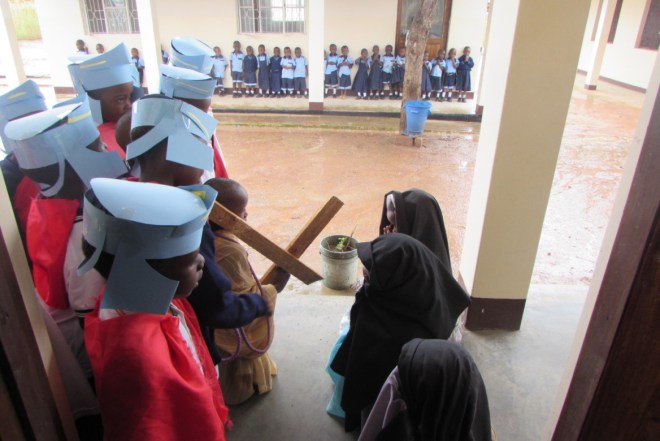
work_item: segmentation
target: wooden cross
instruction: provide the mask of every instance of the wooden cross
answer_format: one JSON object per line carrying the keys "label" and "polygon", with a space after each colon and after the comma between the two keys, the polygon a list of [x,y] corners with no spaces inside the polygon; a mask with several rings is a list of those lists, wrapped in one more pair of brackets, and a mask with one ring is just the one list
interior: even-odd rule
{"label": "wooden cross", "polygon": [[310,220],[289,245],[286,251],[253,228],[227,208],[216,202],[208,219],[236,236],[255,250],[270,260],[275,263],[266,273],[262,279],[262,283],[267,284],[272,282],[273,270],[277,265],[308,285],[322,279],[321,275],[303,263],[298,259],[332,219],[344,204],[338,198],[332,197],[316,215]]}

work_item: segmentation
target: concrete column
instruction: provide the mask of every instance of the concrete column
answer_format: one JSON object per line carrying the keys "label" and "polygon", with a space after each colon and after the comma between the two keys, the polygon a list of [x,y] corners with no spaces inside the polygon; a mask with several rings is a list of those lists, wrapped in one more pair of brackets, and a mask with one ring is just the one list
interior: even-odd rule
{"label": "concrete column", "polygon": [[9,87],[14,88],[26,80],[23,63],[19,49],[14,25],[8,0],[0,0],[0,10],[2,14],[2,20],[0,32],[0,57],[2,57],[5,73]]}
{"label": "concrete column", "polygon": [[601,8],[599,16],[594,44],[591,51],[586,77],[585,88],[589,90],[596,90],[597,84],[600,73],[605,52],[607,46],[617,0],[602,0]]}
{"label": "concrete column", "polygon": [[[482,123],[459,275],[473,298],[466,324],[469,329],[497,328],[514,330],[519,329],[533,269],[569,104],[589,7],[589,0],[557,0],[549,2],[534,0],[497,1],[493,8],[484,86],[489,95]],[[547,54],[553,54],[552,69],[548,69]]]}
{"label": "concrete column", "polygon": [[325,16],[324,12],[325,0],[315,0],[307,3],[307,16],[308,50],[309,74],[308,78],[309,98],[309,110],[322,111],[324,103],[324,61],[323,57],[324,43],[324,34]]}
{"label": "concrete column", "polygon": [[483,81],[485,74],[486,60],[488,43],[490,36],[491,23],[493,6],[494,6],[495,0],[491,0],[489,6],[485,29],[484,31],[481,48],[481,56],[476,77],[475,86],[476,84],[474,101],[476,105],[475,113],[480,115],[483,114],[484,105],[483,100],[484,95],[483,90]]}
{"label": "concrete column", "polygon": [[151,93],[158,93],[159,89],[160,75],[158,66],[162,63],[162,55],[160,47],[160,40],[156,9],[156,3],[149,0],[136,0],[137,11],[139,20],[142,51],[142,55],[145,63],[145,73],[146,85]]}

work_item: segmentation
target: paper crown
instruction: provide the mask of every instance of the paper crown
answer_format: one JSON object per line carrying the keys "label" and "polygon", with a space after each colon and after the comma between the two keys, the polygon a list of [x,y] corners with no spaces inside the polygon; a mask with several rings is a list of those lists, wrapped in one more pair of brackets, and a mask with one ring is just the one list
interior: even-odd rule
{"label": "paper crown", "polygon": [[22,169],[36,169],[58,164],[58,177],[56,183],[51,185],[41,184],[41,193],[49,198],[60,191],[64,183],[65,161],[68,162],[88,188],[93,177],[117,177],[127,172],[126,165],[117,152],[100,152],[86,148],[99,138],[99,133],[92,118],[90,109],[86,102],[81,102],[58,107],[9,122],[5,129],[6,136],[13,142],[15,156]]}
{"label": "paper crown", "polygon": [[215,89],[216,80],[204,74],[188,69],[165,65],[160,65],[161,78],[160,83],[160,92],[166,96],[173,98],[184,99],[208,99],[212,97]]}
{"label": "paper crown", "polygon": [[[81,95],[86,95],[91,91],[128,83],[132,83],[134,88],[134,94],[139,94],[141,90],[138,71],[132,62],[127,47],[121,42],[118,46],[102,54],[91,56],[74,56],[69,58],[70,63],[68,68],[76,92]],[[99,124],[103,124],[100,101],[89,97],[89,104],[95,121]]]}
{"label": "paper crown", "polygon": [[12,142],[5,136],[4,131],[6,124],[10,121],[34,113],[46,110],[47,106],[45,102],[45,99],[38,86],[33,80],[28,80],[17,87],[0,96],[0,136],[6,153],[10,153],[13,149]]}
{"label": "paper crown", "polygon": [[172,62],[174,66],[189,69],[209,75],[214,64],[212,58],[214,54],[213,50],[206,44],[194,38],[186,37],[176,37],[171,40],[171,45],[173,53]]}
{"label": "paper crown", "polygon": [[103,251],[115,257],[107,281],[101,307],[136,312],[159,314],[166,313],[180,281],[169,279],[152,268],[147,261],[154,259],[167,259],[191,253],[199,248],[204,225],[218,193],[209,186],[174,187],[156,184],[107,179],[94,179],[84,199],[83,235],[86,241],[95,248],[94,253],[80,265],[79,273],[84,273],[95,266]]}
{"label": "paper crown", "polygon": [[144,126],[154,127],[141,137],[128,145],[126,159],[129,160],[139,157],[167,138],[167,147],[166,160],[200,169],[213,170],[213,152],[211,147],[207,144],[214,133],[217,122],[212,116],[184,102],[158,94],[152,94],[144,97],[133,104],[132,110],[131,129]]}

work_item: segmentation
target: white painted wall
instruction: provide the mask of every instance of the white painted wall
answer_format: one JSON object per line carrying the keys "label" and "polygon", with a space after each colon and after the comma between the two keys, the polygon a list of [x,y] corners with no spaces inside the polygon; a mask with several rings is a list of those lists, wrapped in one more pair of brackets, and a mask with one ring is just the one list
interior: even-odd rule
{"label": "white painted wall", "polygon": [[107,50],[123,41],[129,48],[134,47],[140,48],[140,34],[86,34],[83,19],[83,10],[79,0],[35,0],[35,5],[38,17],[45,49],[47,53],[51,69],[52,85],[62,87],[71,87],[72,83],[67,69],[68,57],[74,54],[76,50],[75,43],[76,39],[84,39],[91,53],[95,53],[95,47],[97,43],[103,44]]}
{"label": "white painted wall", "polygon": [[472,72],[472,83],[474,88],[476,78],[475,74],[480,65],[481,58],[480,49],[482,45],[486,25],[487,13],[487,0],[453,0],[452,6],[449,30],[447,49],[456,48],[458,56],[462,55],[462,51],[465,46],[470,46],[472,50],[471,55],[475,63],[475,68]]}
{"label": "white painted wall", "polygon": [[[640,49],[635,47],[641,26],[643,21],[647,0],[625,0],[623,3],[615,37],[613,44],[608,44],[605,54],[600,76],[646,89],[649,82],[651,73],[657,54],[656,50]],[[599,5],[599,0],[593,0],[591,6],[579,62],[578,68],[585,71],[588,66],[590,53],[593,47],[591,38],[596,18],[596,12]]]}

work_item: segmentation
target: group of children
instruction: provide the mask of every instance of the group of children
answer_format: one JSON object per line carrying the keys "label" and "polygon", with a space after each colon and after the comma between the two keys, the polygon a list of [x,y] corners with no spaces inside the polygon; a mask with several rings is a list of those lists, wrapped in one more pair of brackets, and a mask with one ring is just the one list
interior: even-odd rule
{"label": "group of children", "polygon": [[[279,47],[273,47],[273,55],[269,57],[263,44],[259,45],[257,55],[252,46],[247,46],[246,53],[242,53],[240,41],[235,41],[228,61],[218,46],[214,47],[212,76],[216,79],[217,93],[224,96],[224,85],[225,71],[230,67],[233,97],[276,97],[295,96],[301,98],[307,96],[308,61],[299,46],[294,49],[293,55],[290,47],[285,47],[283,57]],[[346,97],[349,90],[354,91],[358,99],[384,99],[387,95],[391,99],[401,99],[406,63],[406,47],[401,47],[395,56],[392,45],[385,46],[385,53],[381,55],[379,46],[373,46],[371,56],[367,49],[362,49],[357,60],[350,56],[348,46],[342,46],[339,54],[334,43],[324,55],[324,72],[325,96]],[[425,52],[421,86],[421,99],[430,100],[435,92],[436,101],[452,101],[453,92],[458,92],[458,102],[466,102],[467,92],[471,91],[471,71],[474,66],[470,47],[465,47],[462,56],[456,59],[456,49],[450,49],[448,55],[443,48],[432,61]],[[353,79],[352,74],[354,67],[358,67]]]}
{"label": "group of children", "polygon": [[[43,309],[58,361],[71,359],[76,368],[62,369],[63,381],[81,439],[138,440],[225,439],[225,428],[231,425],[226,404],[238,404],[254,394],[270,391],[277,367],[267,353],[274,334],[272,316],[277,293],[288,283],[289,275],[279,268],[272,272],[268,284],[262,284],[249,265],[246,252],[231,234],[206,219],[216,200],[245,220],[248,193],[236,182],[228,179],[222,151],[215,136],[216,119],[208,113],[216,82],[209,74],[213,65],[210,48],[194,38],[174,38],[172,66],[161,65],[161,92],[142,97],[138,72],[124,44],[95,55],[75,54],[67,64],[77,96],[48,109],[37,85],[31,80],[0,96],[0,131],[6,156],[0,164],[31,268],[36,296]],[[222,362],[219,381],[216,365]]]}

